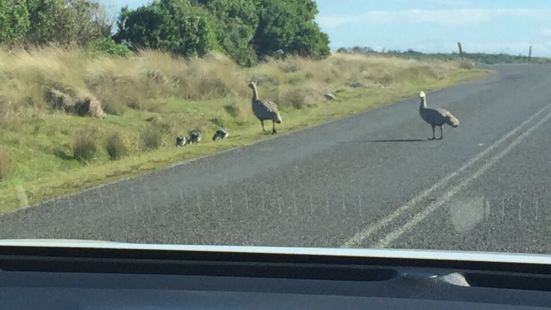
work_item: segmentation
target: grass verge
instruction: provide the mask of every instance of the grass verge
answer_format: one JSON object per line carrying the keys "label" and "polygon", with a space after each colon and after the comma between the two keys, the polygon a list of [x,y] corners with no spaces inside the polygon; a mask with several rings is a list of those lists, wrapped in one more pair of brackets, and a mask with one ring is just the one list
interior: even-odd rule
{"label": "grass verge", "polygon": [[[322,61],[294,58],[270,61],[250,69],[240,68],[217,55],[201,59],[186,60],[170,58],[164,54],[149,52],[130,60],[106,58],[102,59],[80,59],[81,55],[74,51],[45,50],[17,55],[0,54],[0,82],[0,111],[0,147],[12,160],[12,168],[8,178],[0,182],[0,214],[13,211],[22,206],[21,201],[35,204],[46,199],[78,191],[91,186],[161,168],[174,163],[216,153],[226,149],[248,145],[272,137],[261,132],[259,123],[251,113],[247,81],[257,79],[261,96],[279,103],[284,122],[279,128],[282,134],[388,104],[416,94],[420,90],[440,89],[468,80],[484,77],[486,71],[462,68],[460,62],[418,61],[376,56],[336,55]],[[91,94],[100,100],[109,114],[103,119],[76,116],[50,109],[44,94],[52,85],[71,94]],[[95,146],[85,160],[74,159],[74,145],[83,132],[94,132]],[[183,148],[174,147],[174,137],[193,129],[203,130],[204,143]],[[231,130],[230,139],[217,142],[210,142],[210,135],[220,125]],[[329,90],[337,95],[335,100],[328,100],[322,95]],[[72,68],[71,61],[85,64]],[[22,200],[22,187],[27,198]],[[9,89],[1,85],[16,85]],[[60,62],[66,62],[68,66],[62,67]],[[20,87],[31,89],[25,93]]]}

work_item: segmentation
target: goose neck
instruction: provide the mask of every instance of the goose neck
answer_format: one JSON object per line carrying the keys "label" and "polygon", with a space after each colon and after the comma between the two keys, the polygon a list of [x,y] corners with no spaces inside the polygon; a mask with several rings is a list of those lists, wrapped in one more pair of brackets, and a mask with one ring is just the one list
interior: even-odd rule
{"label": "goose neck", "polygon": [[252,97],[253,101],[257,101],[258,99],[258,93],[256,85],[252,85],[253,99]]}
{"label": "goose neck", "polygon": [[427,108],[427,105],[426,98],[422,97],[420,103],[420,108],[425,109]]}

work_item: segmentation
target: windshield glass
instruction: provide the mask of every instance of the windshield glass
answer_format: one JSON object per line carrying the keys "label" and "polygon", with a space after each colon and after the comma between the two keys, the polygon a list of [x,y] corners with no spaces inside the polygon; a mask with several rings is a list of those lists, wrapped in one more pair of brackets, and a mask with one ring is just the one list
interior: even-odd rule
{"label": "windshield glass", "polygon": [[247,0],[125,0],[0,0],[0,239],[72,239],[175,244],[428,249],[542,253],[551,253],[549,224],[551,193],[551,142],[551,4],[547,1],[474,1],[422,0],[417,1]]}

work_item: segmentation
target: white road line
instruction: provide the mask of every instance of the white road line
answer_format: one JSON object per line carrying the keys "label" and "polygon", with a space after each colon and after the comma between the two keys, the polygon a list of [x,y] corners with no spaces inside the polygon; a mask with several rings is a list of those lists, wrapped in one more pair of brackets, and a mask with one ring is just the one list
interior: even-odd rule
{"label": "white road line", "polygon": [[547,110],[551,105],[551,103],[549,103],[525,121],[510,131],[483,151],[470,160],[458,169],[442,179],[426,190],[422,192],[413,198],[404,205],[400,207],[391,214],[383,218],[376,223],[367,226],[347,241],[341,246],[345,248],[350,247],[359,247],[363,241],[386,226],[392,221],[407,211],[419,202],[424,199],[436,190],[446,185],[450,180],[475,164],[485,156],[514,135],[521,131],[521,129],[530,123],[536,118]]}
{"label": "white road line", "polygon": [[498,162],[505,156],[515,147],[534,131],[551,118],[551,113],[550,113],[513,140],[513,142],[489,160],[478,170],[456,186],[452,188],[441,196],[434,202],[428,206],[421,212],[414,215],[412,219],[387,235],[378,242],[376,243],[374,247],[379,248],[387,247],[391,243],[423,220],[438,208],[447,202],[458,192],[464,188],[484,173]]}

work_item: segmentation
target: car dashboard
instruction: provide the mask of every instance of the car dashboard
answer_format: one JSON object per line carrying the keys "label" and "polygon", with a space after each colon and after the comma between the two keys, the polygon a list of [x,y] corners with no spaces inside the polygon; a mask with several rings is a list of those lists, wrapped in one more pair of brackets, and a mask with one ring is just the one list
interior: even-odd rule
{"label": "car dashboard", "polygon": [[339,249],[285,249],[224,247],[220,250],[202,247],[142,249],[135,246],[129,248],[38,246],[11,246],[0,246],[0,305],[2,309],[201,309],[223,308],[254,309],[260,308],[371,309],[405,308],[412,309],[495,309],[545,307],[551,306],[551,266],[544,263],[526,263],[504,259],[492,262],[487,259],[476,260],[476,253],[462,260],[461,253],[439,253],[424,252],[423,258],[415,255],[404,255],[405,251],[381,250],[376,252],[345,250],[346,255],[339,255]]}

